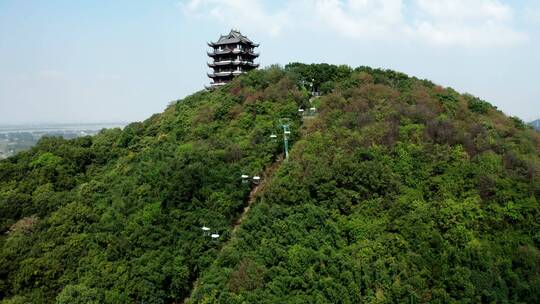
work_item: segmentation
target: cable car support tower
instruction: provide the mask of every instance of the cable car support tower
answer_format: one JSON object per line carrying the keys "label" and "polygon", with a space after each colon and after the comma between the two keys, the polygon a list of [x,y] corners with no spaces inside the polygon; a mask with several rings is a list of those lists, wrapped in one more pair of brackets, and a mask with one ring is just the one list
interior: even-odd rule
{"label": "cable car support tower", "polygon": [[290,129],[291,120],[287,118],[283,118],[279,120],[279,123],[283,130],[284,149],[285,155],[285,159],[288,160],[289,156],[288,149],[288,145],[289,135],[291,134]]}

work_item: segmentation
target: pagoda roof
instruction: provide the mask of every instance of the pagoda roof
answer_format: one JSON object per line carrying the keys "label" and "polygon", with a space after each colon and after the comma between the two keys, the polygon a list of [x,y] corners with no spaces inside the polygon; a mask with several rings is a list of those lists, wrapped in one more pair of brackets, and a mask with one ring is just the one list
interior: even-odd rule
{"label": "pagoda roof", "polygon": [[240,31],[235,30],[231,30],[229,34],[227,35],[221,35],[217,42],[212,42],[208,44],[211,45],[223,45],[240,43],[244,43],[249,45],[258,46],[258,44],[253,43],[250,39],[243,35],[242,35]]}

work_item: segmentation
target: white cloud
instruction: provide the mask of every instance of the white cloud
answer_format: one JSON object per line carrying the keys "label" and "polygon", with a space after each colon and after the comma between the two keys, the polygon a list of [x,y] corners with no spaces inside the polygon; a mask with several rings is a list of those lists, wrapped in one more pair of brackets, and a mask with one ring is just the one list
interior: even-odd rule
{"label": "white cloud", "polygon": [[439,46],[485,47],[506,46],[518,45],[528,40],[527,35],[516,31],[505,26],[493,23],[489,23],[474,26],[470,26],[453,23],[444,23],[422,22],[417,25],[415,32],[418,38],[431,44]]}
{"label": "white cloud", "polygon": [[334,0],[315,0],[314,3],[314,16],[325,25],[341,34],[349,37],[362,38],[376,38],[394,36],[396,30],[401,31],[406,30],[402,26],[404,21],[403,14],[403,0],[350,0],[346,1]]}
{"label": "white cloud", "polygon": [[187,15],[212,19],[232,27],[249,28],[253,31],[263,32],[273,35],[279,35],[288,30],[296,30],[300,27],[307,27],[315,31],[330,31],[348,38],[391,41],[400,40],[407,40],[445,47],[484,47],[516,45],[528,41],[528,35],[516,29],[513,24],[514,11],[511,6],[498,0],[325,0],[302,0],[290,1],[277,8],[269,9],[272,5],[261,0],[183,0],[181,6]]}
{"label": "white cloud", "polygon": [[194,17],[202,17],[206,16],[225,24],[230,27],[235,28],[256,28],[254,30],[265,31],[272,35],[277,35],[281,32],[283,28],[288,22],[288,12],[282,9],[276,13],[269,13],[260,0],[188,0],[179,3],[185,14]]}
{"label": "white cloud", "polygon": [[416,5],[421,11],[426,13],[428,18],[442,20],[449,20],[454,21],[458,20],[463,21],[467,21],[476,20],[481,21],[490,20],[507,21],[511,19],[513,15],[512,8],[496,0],[420,0],[416,0]]}
{"label": "white cloud", "polygon": [[433,44],[444,46],[484,47],[495,46],[504,46],[520,44],[528,40],[527,35],[513,28],[512,23],[514,12],[511,7],[496,0],[477,0],[473,1],[461,0],[416,0],[416,11],[418,15],[414,25],[416,37]]}

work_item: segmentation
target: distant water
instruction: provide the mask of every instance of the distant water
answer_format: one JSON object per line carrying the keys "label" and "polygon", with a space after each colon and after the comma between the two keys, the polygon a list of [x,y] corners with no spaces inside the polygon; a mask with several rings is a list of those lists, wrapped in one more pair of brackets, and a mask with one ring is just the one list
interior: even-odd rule
{"label": "distant water", "polygon": [[15,133],[51,133],[71,131],[75,132],[83,130],[88,131],[98,131],[105,128],[121,128],[125,127],[128,123],[89,123],[85,124],[50,124],[22,125],[0,125],[0,134]]}
{"label": "distant water", "polygon": [[62,137],[66,139],[71,139],[83,136],[94,135],[104,128],[124,128],[128,123],[100,123],[90,124],[58,124],[24,125],[8,125],[0,126],[0,160],[14,155],[19,152],[27,150],[36,145],[41,138],[45,136],[53,136]]}

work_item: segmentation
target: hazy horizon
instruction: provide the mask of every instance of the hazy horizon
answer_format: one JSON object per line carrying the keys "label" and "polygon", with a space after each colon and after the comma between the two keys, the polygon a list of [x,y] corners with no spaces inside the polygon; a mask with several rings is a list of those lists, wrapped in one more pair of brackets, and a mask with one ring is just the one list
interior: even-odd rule
{"label": "hazy horizon", "polygon": [[14,124],[0,122],[0,129],[6,128],[25,127],[52,127],[73,126],[96,125],[122,125],[129,124],[135,121],[119,121],[115,122],[111,121],[109,122],[44,122],[22,123],[12,123]]}
{"label": "hazy horizon", "polygon": [[511,1],[485,0],[472,2],[464,0],[305,0],[292,1],[224,0],[107,1],[77,2],[63,0],[43,1],[32,0],[26,1],[4,0],[0,5],[0,125],[95,123],[140,121],[164,110],[169,103],[202,89],[209,81],[206,76],[207,68],[206,42],[214,40],[232,28],[237,28],[261,45],[259,63],[263,66],[293,62],[342,64],[391,69],[475,95],[493,104],[507,114],[531,121],[540,117],[540,96],[538,71],[540,64],[540,2],[529,0]]}

